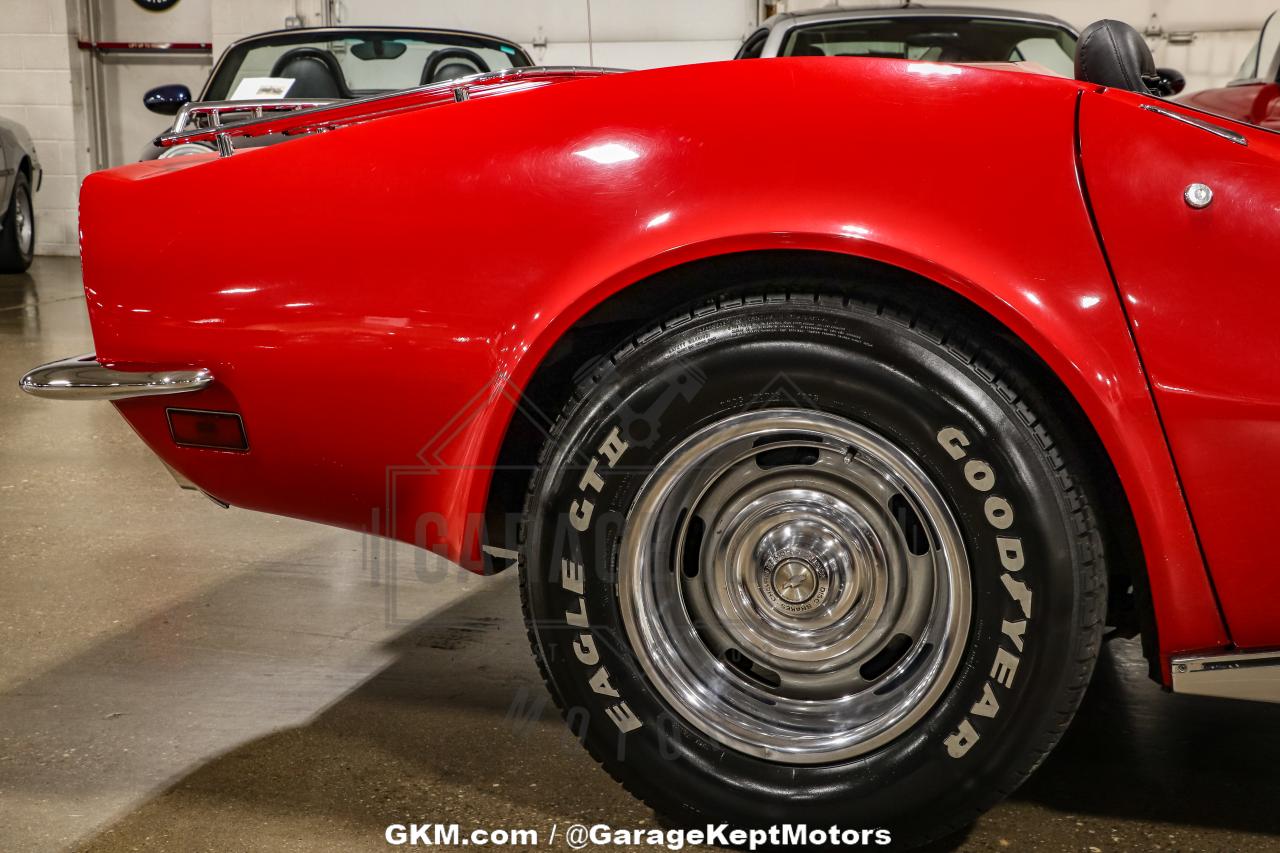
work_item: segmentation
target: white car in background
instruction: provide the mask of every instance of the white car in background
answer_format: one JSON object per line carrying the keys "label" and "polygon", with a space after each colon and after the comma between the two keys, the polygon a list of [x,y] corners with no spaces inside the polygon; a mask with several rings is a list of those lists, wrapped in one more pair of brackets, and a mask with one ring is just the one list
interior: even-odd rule
{"label": "white car in background", "polygon": [[1002,9],[912,6],[904,8],[827,8],[778,14],[764,21],[760,28],[747,37],[735,58],[740,59],[795,56],[882,57],[956,63],[1034,63],[1044,70],[1065,77],[1072,77],[1078,32],[1071,25],[1053,16]]}
{"label": "white car in background", "polygon": [[[1077,75],[1074,65],[1079,32],[1067,22],[1049,15],[1004,9],[912,5],[899,8],[870,7],[824,8],[778,14],[767,19],[744,42],[734,59],[814,56],[877,57],[948,63],[1008,64],[1015,69],[1072,78]],[[1185,77],[1175,69],[1159,68],[1147,85],[1155,93],[1166,97],[1180,93],[1185,87]]]}

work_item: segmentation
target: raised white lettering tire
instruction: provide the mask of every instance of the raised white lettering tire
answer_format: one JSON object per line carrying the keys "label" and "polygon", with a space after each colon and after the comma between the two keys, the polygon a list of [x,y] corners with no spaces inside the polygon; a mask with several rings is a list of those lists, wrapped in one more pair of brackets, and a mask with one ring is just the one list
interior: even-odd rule
{"label": "raised white lettering tire", "polygon": [[912,304],[871,285],[860,299],[822,295],[822,282],[806,282],[807,293],[777,285],[768,296],[726,299],[670,319],[604,358],[579,385],[555,426],[532,483],[521,537],[521,585],[532,646],[551,693],[572,729],[595,758],[634,794],[674,820],[753,826],[789,823],[891,828],[899,841],[918,844],[962,827],[1024,780],[1063,733],[1088,682],[1100,641],[1105,602],[1105,572],[1085,465],[1024,352],[988,323],[955,305]]}

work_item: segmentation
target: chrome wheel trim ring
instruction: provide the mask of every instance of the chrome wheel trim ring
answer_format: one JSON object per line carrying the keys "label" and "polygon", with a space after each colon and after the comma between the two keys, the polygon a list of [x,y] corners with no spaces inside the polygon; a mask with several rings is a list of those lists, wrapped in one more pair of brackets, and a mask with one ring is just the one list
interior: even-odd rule
{"label": "chrome wheel trim ring", "polygon": [[29,194],[18,190],[16,199],[15,212],[18,246],[19,250],[25,258],[33,253],[34,222]]}
{"label": "chrome wheel trim ring", "polygon": [[[650,682],[683,720],[704,735],[739,752],[784,763],[817,764],[847,759],[880,747],[907,731],[937,703],[958,667],[968,635],[971,599],[969,566],[958,524],[939,490],[909,455],[878,433],[840,417],[816,411],[776,409],[734,415],[701,429],[670,452],[643,484],[630,513],[619,554],[619,600],[629,643]],[[916,541],[892,508],[901,501],[914,513]]]}

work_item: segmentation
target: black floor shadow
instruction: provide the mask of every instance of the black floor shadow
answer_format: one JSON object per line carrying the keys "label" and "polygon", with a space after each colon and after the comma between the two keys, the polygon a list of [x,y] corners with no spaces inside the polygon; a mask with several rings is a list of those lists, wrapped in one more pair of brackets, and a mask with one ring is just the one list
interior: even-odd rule
{"label": "black floor shadow", "polygon": [[1062,812],[1280,836],[1280,739],[1275,736],[1280,709],[1274,705],[1167,693],[1147,677],[1146,665],[1136,641],[1116,641],[1105,646],[1092,682],[1073,723],[1053,753],[1014,796],[1018,800],[1039,804]]}

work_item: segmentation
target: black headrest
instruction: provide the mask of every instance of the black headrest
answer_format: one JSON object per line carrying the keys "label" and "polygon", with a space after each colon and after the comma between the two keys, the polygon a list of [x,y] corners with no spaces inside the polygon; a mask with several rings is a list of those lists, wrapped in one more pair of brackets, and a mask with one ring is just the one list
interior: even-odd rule
{"label": "black headrest", "polygon": [[283,54],[274,64],[270,77],[292,78],[294,82],[286,95],[291,98],[351,98],[352,94],[345,84],[345,78],[337,60],[328,50],[307,46],[292,49]]}
{"label": "black headrest", "polygon": [[[491,70],[484,59],[476,52],[465,48],[452,47],[435,51],[429,57],[424,65],[420,80],[421,84],[440,82],[475,73],[486,73]],[[475,67],[459,74],[460,68],[465,63]]]}
{"label": "black headrest", "polygon": [[1080,36],[1075,55],[1075,77],[1079,80],[1151,95],[1148,83],[1155,80],[1157,76],[1153,55],[1141,34],[1128,24],[1112,20],[1102,20],[1089,25]]}

